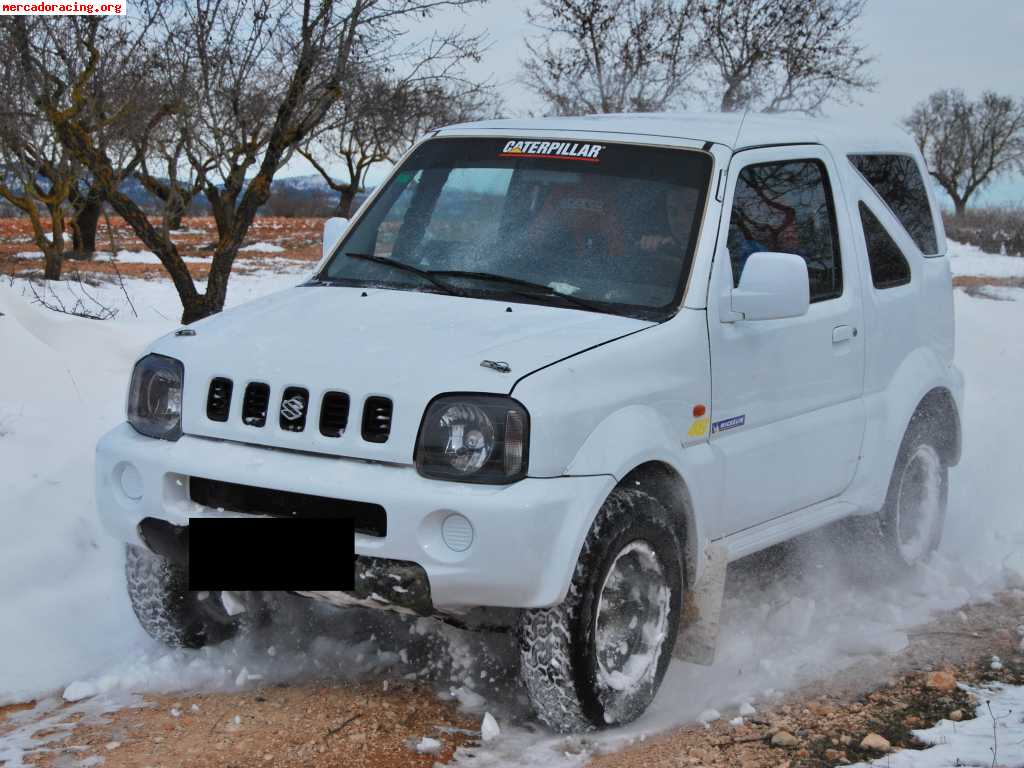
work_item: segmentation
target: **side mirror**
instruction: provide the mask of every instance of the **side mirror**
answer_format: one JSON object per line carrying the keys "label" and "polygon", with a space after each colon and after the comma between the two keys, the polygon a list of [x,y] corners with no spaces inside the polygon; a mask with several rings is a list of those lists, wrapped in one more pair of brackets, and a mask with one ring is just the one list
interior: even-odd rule
{"label": "side mirror", "polygon": [[330,254],[338,243],[348,226],[349,220],[345,218],[333,217],[326,220],[324,227],[323,243],[322,248],[322,255],[324,259]]}
{"label": "side mirror", "polygon": [[807,313],[809,306],[809,278],[805,260],[799,255],[775,252],[757,252],[750,255],[745,263],[738,287],[731,291],[731,309],[735,320],[765,320],[798,317]]}

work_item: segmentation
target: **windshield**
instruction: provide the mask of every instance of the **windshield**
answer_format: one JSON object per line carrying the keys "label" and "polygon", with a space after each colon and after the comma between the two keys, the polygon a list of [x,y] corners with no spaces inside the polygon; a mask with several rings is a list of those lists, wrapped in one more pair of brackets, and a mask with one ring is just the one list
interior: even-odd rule
{"label": "windshield", "polygon": [[669,314],[680,301],[692,261],[712,163],[709,155],[696,151],[577,141],[522,140],[511,137],[499,139],[476,138],[436,139],[422,144],[405,162],[342,243],[317,278],[321,281],[450,292],[473,296],[527,300],[657,319]]}

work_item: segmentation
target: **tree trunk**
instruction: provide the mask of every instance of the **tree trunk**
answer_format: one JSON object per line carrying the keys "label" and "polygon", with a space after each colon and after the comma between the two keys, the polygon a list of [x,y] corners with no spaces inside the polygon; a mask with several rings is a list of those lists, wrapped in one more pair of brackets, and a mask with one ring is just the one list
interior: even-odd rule
{"label": "tree trunk", "polygon": [[209,308],[206,296],[197,293],[191,296],[181,298],[183,309],[181,320],[182,323],[189,324],[205,318],[214,313]]}
{"label": "tree trunk", "polygon": [[99,218],[102,212],[102,200],[99,195],[90,192],[86,197],[84,204],[75,217],[72,224],[73,248],[74,254],[68,254],[68,258],[90,259],[94,257],[96,249],[96,238]]}
{"label": "tree trunk", "polygon": [[191,202],[191,196],[186,198],[180,191],[174,189],[165,201],[164,216],[164,222],[168,231],[181,229],[183,221]]}
{"label": "tree trunk", "polygon": [[350,185],[341,191],[338,205],[336,209],[336,215],[343,218],[351,218],[352,210],[355,194],[355,187]]}
{"label": "tree trunk", "polygon": [[44,280],[60,280],[61,276],[64,253],[64,219],[60,204],[55,205],[46,205],[50,212],[51,230],[50,248],[44,249]]}
{"label": "tree trunk", "polygon": [[955,217],[959,218],[963,217],[966,211],[966,200],[958,198],[954,198],[955,213]]}
{"label": "tree trunk", "polygon": [[165,217],[166,225],[168,230],[181,230],[184,216],[185,213],[183,208],[175,211],[168,211]]}
{"label": "tree trunk", "polygon": [[62,269],[63,253],[53,248],[48,248],[44,254],[44,279],[60,281]]}

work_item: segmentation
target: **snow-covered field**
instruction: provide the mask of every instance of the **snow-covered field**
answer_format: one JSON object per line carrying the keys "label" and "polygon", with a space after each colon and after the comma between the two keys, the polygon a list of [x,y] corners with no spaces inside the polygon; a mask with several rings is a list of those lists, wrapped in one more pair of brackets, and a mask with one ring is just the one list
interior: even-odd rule
{"label": "snow-covered field", "polygon": [[949,241],[949,248],[952,267],[954,275],[967,275],[991,277],[1024,277],[1024,258],[1018,257],[986,253],[976,246]]}
{"label": "snow-covered field", "polygon": [[[256,679],[285,679],[311,670],[340,679],[375,665],[407,662],[368,643],[353,649],[329,638],[310,638],[311,649],[269,653],[239,644],[200,652],[167,652],[146,637],[136,624],[124,592],[121,549],[105,539],[93,511],[92,448],[100,434],[123,419],[124,394],[132,363],[149,340],[176,327],[181,308],[168,282],[125,280],[125,292],[116,283],[89,290],[90,297],[118,310],[117,319],[99,322],[59,315],[34,305],[23,281],[0,287],[0,610],[6,619],[0,637],[0,704],[57,692],[76,698],[101,693],[189,688],[230,689]],[[1024,407],[1020,396],[1024,370],[1024,349],[1017,329],[1024,327],[1024,289],[1005,289],[1003,302],[956,293],[958,361],[968,380],[963,461],[953,472],[945,543],[935,562],[902,584],[873,588],[845,582],[826,537],[809,537],[796,546],[813,577],[787,578],[752,566],[732,571],[717,662],[708,669],[674,661],[653,708],[636,724],[589,739],[588,746],[605,748],[717,712],[732,718],[744,704],[753,706],[799,684],[825,677],[868,655],[892,653],[906,646],[908,629],[939,609],[950,608],[1000,589],[1024,552],[1024,516],[1019,499],[1019,476],[1024,447]],[[563,738],[502,723],[502,736],[462,760],[471,766],[581,764],[586,752],[566,753]],[[481,666],[479,640],[445,629],[444,638],[460,678],[455,695],[471,707],[507,711],[515,705],[498,702]],[[956,274],[1024,276],[1024,259],[989,255],[952,243]],[[301,273],[233,276],[228,302],[231,306],[301,281]],[[73,304],[83,288],[70,281],[59,286],[66,304]],[[1004,725],[1018,742],[1024,738],[1020,717]],[[884,765],[949,765],[919,762],[912,755]],[[1019,707],[1020,692],[1010,689],[1003,698]],[[952,743],[952,734],[935,729],[936,741]],[[414,634],[433,631],[425,621],[412,627]],[[958,732],[970,739],[968,724],[957,724]]]}

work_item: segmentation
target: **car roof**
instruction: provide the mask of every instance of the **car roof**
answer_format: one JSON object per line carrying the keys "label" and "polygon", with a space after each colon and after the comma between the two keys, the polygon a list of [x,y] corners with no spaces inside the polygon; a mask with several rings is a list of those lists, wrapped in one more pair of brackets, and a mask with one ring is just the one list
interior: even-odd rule
{"label": "car roof", "polygon": [[533,134],[547,131],[657,136],[674,139],[717,143],[736,150],[760,146],[815,143],[831,147],[842,153],[859,152],[893,152],[917,154],[916,146],[912,138],[900,127],[871,119],[866,115],[843,120],[790,115],[747,113],[666,112],[652,113],[605,114],[565,117],[495,119],[448,126],[440,132],[500,132],[509,136],[521,131]]}

